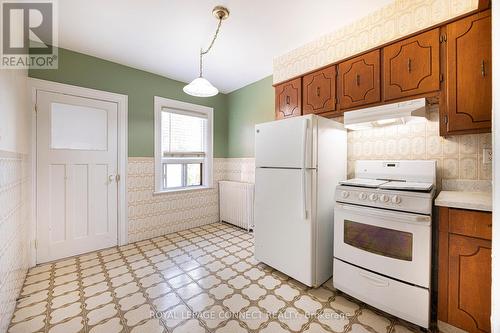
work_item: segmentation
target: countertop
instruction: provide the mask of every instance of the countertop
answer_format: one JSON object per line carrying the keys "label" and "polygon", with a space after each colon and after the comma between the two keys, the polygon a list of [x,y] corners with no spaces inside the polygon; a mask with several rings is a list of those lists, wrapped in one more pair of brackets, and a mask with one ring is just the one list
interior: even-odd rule
{"label": "countertop", "polygon": [[478,192],[456,191],[441,191],[435,200],[435,205],[438,206],[482,211],[492,211],[492,196],[491,192]]}

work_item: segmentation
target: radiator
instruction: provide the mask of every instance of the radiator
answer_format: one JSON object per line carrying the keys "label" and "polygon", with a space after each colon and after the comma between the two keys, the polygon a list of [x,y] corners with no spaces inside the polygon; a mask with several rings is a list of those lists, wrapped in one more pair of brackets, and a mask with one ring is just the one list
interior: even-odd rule
{"label": "radiator", "polygon": [[248,230],[253,229],[254,223],[254,214],[253,210],[254,202],[254,184],[241,182],[229,181],[219,181],[219,194],[220,216],[220,220]]}

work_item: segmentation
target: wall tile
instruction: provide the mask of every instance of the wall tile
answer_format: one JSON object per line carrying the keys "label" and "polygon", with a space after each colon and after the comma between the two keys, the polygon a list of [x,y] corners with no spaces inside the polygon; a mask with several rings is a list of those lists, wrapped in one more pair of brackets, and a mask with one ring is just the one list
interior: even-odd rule
{"label": "wall tile", "polygon": [[416,32],[477,9],[478,0],[396,0],[396,1],[349,25],[321,37],[283,55],[276,57],[273,62],[273,82],[278,83],[356,54]]}
{"label": "wall tile", "polygon": [[31,181],[28,155],[0,151],[0,278],[0,332],[6,331],[28,268],[29,262],[29,243],[28,239],[29,231],[31,200]]}
{"label": "wall tile", "polygon": [[477,179],[478,177],[478,160],[476,155],[464,156],[461,155],[460,158],[459,165],[460,169],[460,173],[459,178],[462,179]]}
{"label": "wall tile", "polygon": [[479,136],[477,135],[461,135],[459,139],[459,150],[460,154],[476,154],[478,151],[478,140]]}
{"label": "wall tile", "polygon": [[219,221],[218,188],[218,180],[230,180],[248,182],[254,182],[255,176],[255,166],[254,159],[235,159],[215,158],[213,166],[214,170],[214,188],[210,189],[154,195],[154,158],[137,158],[131,157],[128,161],[128,177],[129,241],[134,242]]}
{"label": "wall tile", "polygon": [[437,186],[440,190],[442,179],[491,180],[491,164],[483,165],[482,160],[482,147],[491,147],[491,134],[478,134],[462,136],[440,137],[434,129],[438,130],[439,126],[438,107],[431,107],[422,123],[389,126],[384,128],[361,131],[348,131],[348,169],[349,177],[353,177],[355,161],[361,159],[428,159],[437,161]]}
{"label": "wall tile", "polygon": [[460,177],[459,172],[459,160],[455,158],[445,158],[443,161],[443,178],[450,179],[457,179]]}

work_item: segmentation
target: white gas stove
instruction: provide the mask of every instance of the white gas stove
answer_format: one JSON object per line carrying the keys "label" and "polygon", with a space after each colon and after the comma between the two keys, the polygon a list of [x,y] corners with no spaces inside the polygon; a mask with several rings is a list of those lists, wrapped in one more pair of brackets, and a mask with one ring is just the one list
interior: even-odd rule
{"label": "white gas stove", "polygon": [[423,327],[428,328],[429,324],[430,304],[431,248],[432,203],[435,195],[436,161],[372,161],[357,161],[354,179],[340,182],[336,189],[336,199],[334,237],[334,286],[339,289],[373,306]]}

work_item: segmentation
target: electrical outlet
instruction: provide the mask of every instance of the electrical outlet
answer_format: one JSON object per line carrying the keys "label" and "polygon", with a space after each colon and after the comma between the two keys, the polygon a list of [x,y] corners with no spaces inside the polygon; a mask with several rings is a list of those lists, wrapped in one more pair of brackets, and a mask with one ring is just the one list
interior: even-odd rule
{"label": "electrical outlet", "polygon": [[484,148],[483,151],[483,164],[491,164],[492,162],[492,149],[490,148]]}

